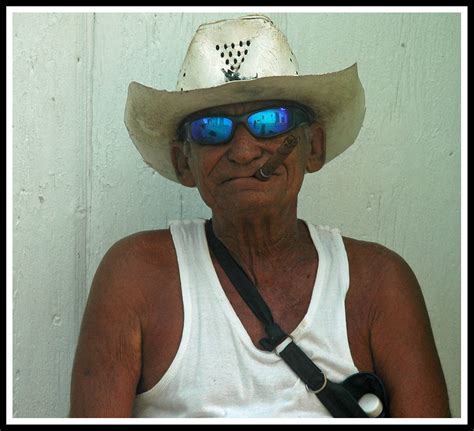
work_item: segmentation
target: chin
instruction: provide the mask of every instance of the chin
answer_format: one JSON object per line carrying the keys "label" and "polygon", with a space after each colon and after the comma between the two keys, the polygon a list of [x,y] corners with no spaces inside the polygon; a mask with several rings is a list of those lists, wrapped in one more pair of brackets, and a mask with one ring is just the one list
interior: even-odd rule
{"label": "chin", "polygon": [[249,214],[262,212],[272,208],[276,208],[283,204],[282,200],[277,199],[273,196],[269,196],[268,194],[246,193],[238,193],[220,203],[219,207],[230,213],[237,214]]}

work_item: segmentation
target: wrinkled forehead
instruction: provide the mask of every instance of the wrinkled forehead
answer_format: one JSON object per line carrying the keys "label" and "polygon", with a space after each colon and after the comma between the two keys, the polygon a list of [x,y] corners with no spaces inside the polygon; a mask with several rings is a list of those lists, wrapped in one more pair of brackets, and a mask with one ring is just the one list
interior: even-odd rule
{"label": "wrinkled forehead", "polygon": [[275,107],[291,105],[297,105],[306,108],[294,101],[274,99],[275,100],[269,100],[245,102],[230,104],[216,106],[195,112],[187,116],[183,121],[198,118],[196,117],[215,115],[241,115],[250,112],[270,107]]}
{"label": "wrinkled forehead", "polygon": [[289,101],[277,100],[266,100],[264,101],[258,101],[237,103],[218,106],[212,107],[202,111],[199,113],[210,114],[221,113],[225,113],[231,115],[240,115],[252,111],[272,106],[276,106],[287,103],[291,103]]}

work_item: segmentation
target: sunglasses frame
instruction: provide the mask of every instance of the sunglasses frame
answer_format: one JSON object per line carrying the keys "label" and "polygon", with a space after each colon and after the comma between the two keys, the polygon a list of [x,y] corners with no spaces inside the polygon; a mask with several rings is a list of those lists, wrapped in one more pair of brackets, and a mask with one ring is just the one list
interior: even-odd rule
{"label": "sunglasses frame", "polygon": [[[289,132],[299,126],[305,124],[311,124],[314,120],[314,116],[311,111],[301,105],[291,104],[282,104],[259,109],[240,115],[228,115],[224,114],[200,115],[196,114],[186,118],[181,124],[178,129],[178,135],[181,140],[187,140],[192,143],[202,146],[217,146],[224,145],[232,140],[238,124],[243,124],[250,134],[257,139],[271,139]],[[283,132],[274,134],[270,136],[256,136],[248,126],[248,118],[252,115],[261,112],[273,109],[281,109],[281,108],[293,110],[293,125]],[[191,131],[191,123],[203,118],[214,118],[219,117],[230,119],[232,122],[232,130],[229,136],[229,138],[224,141],[216,143],[206,143],[197,141],[192,138]],[[306,116],[306,121],[298,121],[299,116]],[[296,116],[294,111],[298,114]]]}

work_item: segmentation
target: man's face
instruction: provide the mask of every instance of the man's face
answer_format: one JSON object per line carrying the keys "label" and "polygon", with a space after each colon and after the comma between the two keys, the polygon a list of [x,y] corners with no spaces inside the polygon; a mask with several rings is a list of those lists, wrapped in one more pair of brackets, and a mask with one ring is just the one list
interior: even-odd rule
{"label": "man's face", "polygon": [[[246,212],[261,211],[265,208],[273,208],[277,210],[283,206],[296,206],[297,196],[301,187],[306,169],[315,170],[312,166],[308,166],[312,151],[313,134],[303,126],[298,127],[285,134],[269,139],[259,139],[252,136],[243,124],[238,124],[232,140],[225,144],[204,146],[193,143],[189,143],[189,151],[180,155],[186,159],[188,172],[184,185],[197,187],[204,201],[213,211]],[[272,156],[289,134],[295,136],[299,141],[295,149],[276,170],[267,181],[261,181],[254,177],[255,172]],[[227,105],[208,109],[199,113],[205,115],[240,115],[268,107],[282,105],[274,101],[265,101]]]}

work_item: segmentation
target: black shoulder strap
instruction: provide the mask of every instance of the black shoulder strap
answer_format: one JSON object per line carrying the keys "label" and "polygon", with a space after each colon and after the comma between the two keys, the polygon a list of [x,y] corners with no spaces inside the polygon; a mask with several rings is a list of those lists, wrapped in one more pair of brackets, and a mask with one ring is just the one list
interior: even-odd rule
{"label": "black shoulder strap", "polygon": [[259,342],[265,350],[275,351],[302,380],[309,391],[314,393],[334,417],[368,417],[359,405],[357,400],[345,386],[331,382],[314,363],[275,322],[269,308],[254,285],[240,266],[235,260],[224,245],[215,235],[212,228],[212,220],[207,220],[205,227],[207,240],[210,249],[239,293],[255,315],[264,325],[269,338],[264,338]]}

